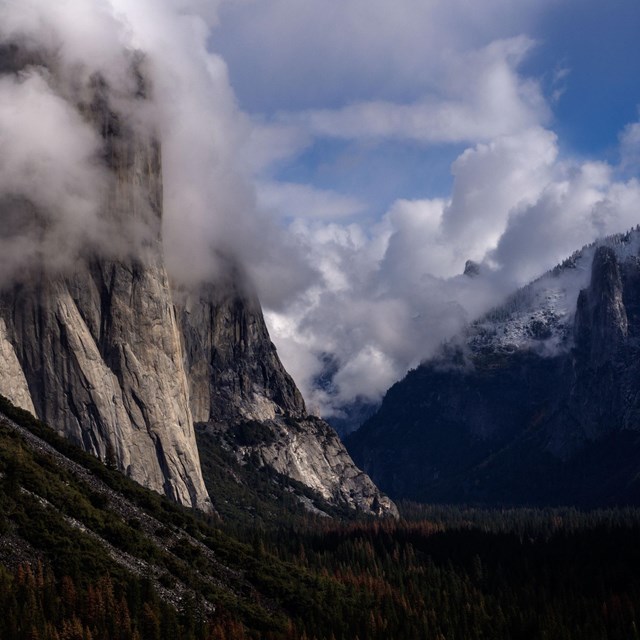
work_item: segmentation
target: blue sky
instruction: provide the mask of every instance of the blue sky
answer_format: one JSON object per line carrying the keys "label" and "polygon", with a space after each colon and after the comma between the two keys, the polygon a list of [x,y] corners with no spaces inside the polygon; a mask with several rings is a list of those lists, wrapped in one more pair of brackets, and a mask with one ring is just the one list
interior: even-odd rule
{"label": "blue sky", "polygon": [[[537,3],[455,3],[460,21],[468,23],[451,37],[461,51],[502,38],[525,34],[535,42],[518,67],[522,76],[538,81],[551,112],[547,126],[558,134],[561,153],[617,161],[618,137],[625,125],[637,119],[640,96],[640,4],[633,0],[616,0],[610,3],[590,0],[562,0]],[[222,4],[220,25],[211,41],[229,66],[230,80],[242,110],[261,118],[276,119],[280,113],[313,109],[337,109],[362,100],[394,99],[401,103],[415,100],[430,83],[437,86],[438,78],[430,78],[429,70],[422,73],[410,50],[403,57],[391,50],[408,21],[398,20],[397,29],[381,39],[378,47],[361,37],[360,47],[343,43],[354,32],[348,27],[339,35],[340,10],[325,22],[335,33],[327,36],[325,45],[316,28],[317,3],[300,2],[296,11],[279,10],[277,2]],[[362,198],[365,216],[380,215],[398,198],[437,197],[449,194],[452,183],[450,165],[465,146],[460,144],[424,144],[410,140],[351,140],[317,136],[303,151],[270,167],[270,175],[277,180],[307,184]],[[386,3],[376,3],[379,18],[437,3]],[[344,50],[344,58],[324,57],[332,42]],[[420,37],[420,19],[429,20],[429,12],[416,11],[417,29],[408,38]],[[488,27],[480,15],[484,13],[496,22]],[[277,18],[284,22],[266,34]],[[397,58],[384,65],[385,49],[388,58]],[[265,21],[264,29],[253,21]],[[473,5],[472,16],[464,16]],[[454,11],[446,26],[457,16]],[[279,47],[279,37],[286,43]]]}
{"label": "blue sky", "polygon": [[534,27],[535,37],[540,39],[541,45],[532,57],[530,64],[524,64],[523,72],[549,77],[557,67],[565,67],[570,71],[564,84],[565,92],[553,106],[554,117],[553,126],[560,136],[563,148],[568,152],[607,157],[616,153],[618,135],[624,126],[637,118],[640,101],[640,41],[637,36],[640,26],[640,4],[632,0],[616,0],[612,2],[583,2],[575,0],[557,4],[541,15]]}

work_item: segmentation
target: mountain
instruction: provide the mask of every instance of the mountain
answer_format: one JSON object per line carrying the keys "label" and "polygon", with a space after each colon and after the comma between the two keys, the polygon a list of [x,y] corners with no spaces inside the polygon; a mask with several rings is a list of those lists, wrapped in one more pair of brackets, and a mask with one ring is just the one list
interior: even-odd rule
{"label": "mountain", "polygon": [[[56,58],[13,45],[0,48],[0,73],[20,83],[38,68],[57,97],[92,129],[101,147],[99,166],[102,177],[98,216],[94,222],[103,235],[87,233],[72,260],[55,262],[50,255],[37,256],[3,283],[0,295],[0,392],[99,458],[110,461],[136,481],[180,503],[207,511],[213,507],[203,479],[193,422],[207,423],[241,460],[253,460],[310,487],[330,503],[375,514],[396,514],[395,507],[354,464],[332,428],[307,414],[302,396],[281,364],[268,334],[257,297],[233,260],[222,282],[187,286],[174,284],[165,266],[162,230],[163,200],[162,149],[151,127],[141,126],[130,115],[132,107],[149,100],[149,90],[137,56],[133,56],[129,70],[130,96],[113,91],[101,74],[92,75],[87,85],[76,86],[58,70]],[[42,202],[23,193],[0,197],[3,240],[45,237],[55,225]],[[260,438],[236,444],[236,431],[246,436],[248,428],[261,433]],[[55,238],[54,251],[64,252],[66,238]],[[82,227],[81,211],[61,214],[75,216]]]}
{"label": "mountain", "polygon": [[275,346],[271,342],[257,298],[249,293],[237,291],[217,291],[209,286],[194,293],[178,296],[177,315],[185,350],[185,362],[192,412],[203,438],[205,434],[220,443],[240,461],[257,467],[266,466],[281,475],[307,486],[331,504],[378,515],[397,515],[396,508],[354,464],[336,433],[326,422],[307,413],[303,398],[278,358]]}
{"label": "mountain", "polygon": [[345,442],[354,458],[390,496],[424,501],[496,504],[578,505],[639,504],[640,495],[640,227],[627,233],[606,238],[575,253],[559,266],[522,289],[442,348],[438,356],[416,368],[387,392],[379,411]]}

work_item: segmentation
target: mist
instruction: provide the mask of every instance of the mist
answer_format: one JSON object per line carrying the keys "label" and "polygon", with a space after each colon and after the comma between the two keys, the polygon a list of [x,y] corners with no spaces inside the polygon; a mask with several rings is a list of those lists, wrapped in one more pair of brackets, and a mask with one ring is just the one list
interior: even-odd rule
{"label": "mist", "polygon": [[[170,1],[73,0],[55,4],[32,0],[19,3],[5,2],[0,8],[0,39],[5,49],[10,46],[26,57],[18,71],[6,69],[0,81],[0,138],[3,158],[0,167],[0,186],[6,217],[20,218],[5,235],[8,251],[3,252],[4,280],[35,260],[44,269],[64,269],[89,245],[93,251],[107,254],[136,252],[131,230],[126,219],[119,219],[120,230],[109,226],[104,210],[105,194],[113,178],[102,159],[104,143],[82,112],[81,104],[98,78],[105,82],[110,107],[140,141],[160,140],[164,189],[163,246],[169,273],[180,284],[191,285],[223,278],[231,255],[256,282],[274,280],[280,284],[265,291],[264,298],[276,307],[283,296],[301,289],[314,274],[273,222],[256,207],[255,191],[243,166],[242,151],[251,132],[250,123],[237,107],[223,60],[207,49],[209,30],[216,19],[213,4]],[[9,203],[19,201],[31,203],[39,215],[30,223],[24,205],[19,210]],[[138,96],[141,75],[146,99]]]}

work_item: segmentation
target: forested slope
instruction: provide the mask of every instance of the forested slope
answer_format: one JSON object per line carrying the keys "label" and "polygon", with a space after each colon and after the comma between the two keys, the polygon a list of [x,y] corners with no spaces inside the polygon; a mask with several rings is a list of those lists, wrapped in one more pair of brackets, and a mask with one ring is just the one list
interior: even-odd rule
{"label": "forested slope", "polygon": [[[0,638],[14,640],[161,639],[375,639],[574,638],[599,640],[637,638],[637,604],[640,600],[640,511],[630,510],[583,512],[573,509],[492,511],[402,504],[405,520],[346,520],[338,513],[318,518],[299,508],[300,499],[258,470],[223,465],[205,475],[220,507],[228,501],[225,518],[200,516],[141,487],[55,435],[50,429],[2,401],[0,440]],[[290,503],[282,500],[282,492],[291,495]]]}

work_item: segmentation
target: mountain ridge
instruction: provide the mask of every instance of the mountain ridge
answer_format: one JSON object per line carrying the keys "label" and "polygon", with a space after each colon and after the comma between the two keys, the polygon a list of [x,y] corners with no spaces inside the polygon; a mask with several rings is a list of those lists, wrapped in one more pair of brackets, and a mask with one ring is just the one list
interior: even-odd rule
{"label": "mountain ridge", "polygon": [[[590,506],[637,503],[640,497],[635,479],[640,467],[638,384],[640,265],[640,228],[591,244],[510,297],[504,305],[493,310],[444,347],[438,357],[424,363],[389,390],[378,413],[345,441],[353,457],[393,498],[407,497],[418,500],[518,505],[575,504]],[[593,459],[599,446],[606,460]]]}

